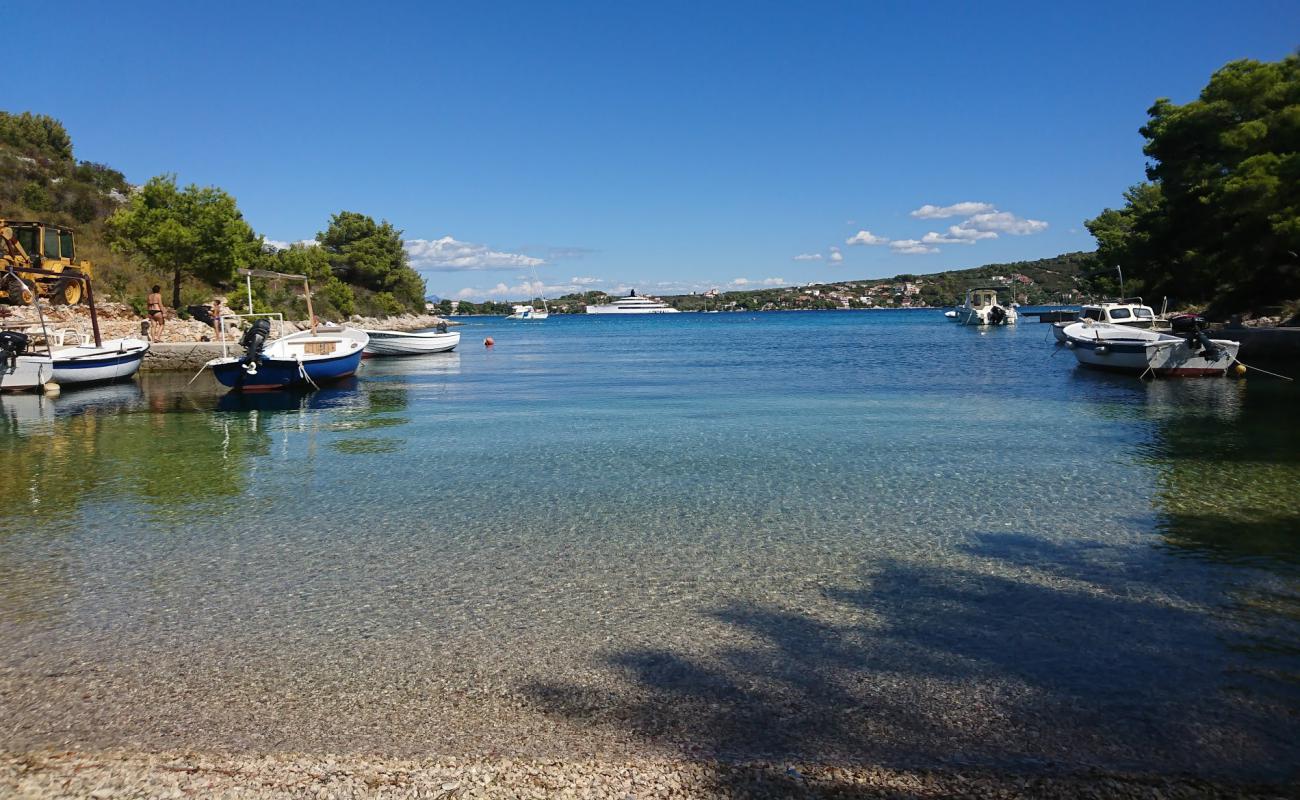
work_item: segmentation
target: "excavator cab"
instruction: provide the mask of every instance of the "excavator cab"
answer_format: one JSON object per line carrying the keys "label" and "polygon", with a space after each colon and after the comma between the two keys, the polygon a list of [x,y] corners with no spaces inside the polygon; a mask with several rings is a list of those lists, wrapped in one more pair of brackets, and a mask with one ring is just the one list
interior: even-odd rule
{"label": "excavator cab", "polygon": [[[87,261],[77,262],[73,230],[60,226],[36,221],[12,221],[0,220],[0,301],[15,303],[29,302],[22,290],[22,282],[33,288],[42,296],[57,304],[76,304],[84,301],[84,288],[80,276],[91,277],[92,265]],[[43,269],[57,274],[53,276],[24,273],[24,268]],[[13,270],[19,280],[6,273]]]}

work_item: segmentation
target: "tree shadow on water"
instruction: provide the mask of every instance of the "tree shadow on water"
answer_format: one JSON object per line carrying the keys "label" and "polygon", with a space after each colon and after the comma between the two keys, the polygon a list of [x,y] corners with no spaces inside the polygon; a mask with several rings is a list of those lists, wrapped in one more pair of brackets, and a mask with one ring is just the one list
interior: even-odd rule
{"label": "tree shadow on water", "polygon": [[1215,620],[1202,609],[1167,601],[1134,570],[1108,566],[1097,548],[1047,542],[1027,534],[982,535],[952,566],[885,561],[870,564],[856,585],[826,589],[820,602],[799,609],[733,604],[701,612],[699,644],[689,652],[636,648],[606,655],[602,665],[618,679],[600,687],[540,681],[525,688],[527,696],[542,709],[577,724],[630,733],[646,744],[701,759],[871,765],[902,769],[970,767],[1017,771],[1100,769],[1265,780],[1284,778],[1300,761],[1300,736],[1295,687],[1282,687],[1281,694],[1255,691],[1257,677],[1237,671],[1241,654],[1225,644]]}

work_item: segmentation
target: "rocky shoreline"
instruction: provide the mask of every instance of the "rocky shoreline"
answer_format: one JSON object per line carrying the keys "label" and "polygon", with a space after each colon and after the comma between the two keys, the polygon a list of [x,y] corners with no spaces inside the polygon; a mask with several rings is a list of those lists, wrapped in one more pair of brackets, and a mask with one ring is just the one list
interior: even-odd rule
{"label": "rocky shoreline", "polygon": [[[143,337],[142,320],[128,304],[110,302],[97,304],[97,315],[102,338]],[[432,328],[442,322],[452,325],[461,324],[432,314],[406,314],[398,316],[379,318],[353,316],[347,322],[350,326],[378,330],[409,331]],[[217,338],[213,326],[194,319],[181,319],[169,308],[161,337],[161,342],[176,344],[204,342]],[[52,329],[70,329],[90,332],[91,326],[88,306],[42,306],[41,312],[48,327]],[[0,319],[0,324],[31,323],[39,321],[36,310],[30,306],[11,306],[3,308],[11,313]],[[311,326],[307,320],[285,321],[285,329],[304,330]]]}
{"label": "rocky shoreline", "polygon": [[241,756],[184,752],[41,752],[0,754],[0,794],[13,798],[107,798],[170,797],[273,798],[310,797],[333,798],[619,798],[903,798],[951,797],[996,798],[1278,798],[1294,796],[1297,786],[1222,783],[1189,777],[1098,772],[1022,773],[974,769],[960,771],[912,770],[880,766],[711,761],[652,758],[618,761],[455,758],[401,759],[384,757],[288,754]]}

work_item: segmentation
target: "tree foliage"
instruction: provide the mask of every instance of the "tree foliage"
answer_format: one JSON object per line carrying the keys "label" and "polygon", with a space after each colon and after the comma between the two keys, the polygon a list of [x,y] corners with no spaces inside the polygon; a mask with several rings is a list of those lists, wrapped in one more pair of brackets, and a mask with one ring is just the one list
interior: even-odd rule
{"label": "tree foliage", "polygon": [[30,157],[41,157],[54,160],[71,162],[73,158],[71,138],[62,124],[57,119],[44,115],[38,115],[27,112],[16,114],[0,111],[0,142],[8,145]]}
{"label": "tree foliage", "polygon": [[188,275],[212,284],[228,284],[234,279],[237,268],[250,266],[258,257],[262,245],[239,211],[234,198],[219,188],[193,185],[178,189],[174,175],[164,175],[153,178],[131,197],[130,201],[110,217],[107,226],[108,239],[115,250],[138,259],[153,271],[173,276],[173,305],[179,307],[182,278]]}
{"label": "tree foliage", "polygon": [[355,212],[342,211],[331,217],[329,226],[316,237],[336,276],[348,283],[354,284],[378,295],[388,294],[378,304],[390,310],[423,309],[425,285],[419,274],[410,267],[401,236],[402,231],[396,229],[388,222],[376,223],[372,217]]}
{"label": "tree foliage", "polygon": [[1300,119],[1300,56],[1292,55],[1279,62],[1234,61],[1217,71],[1197,99],[1181,106],[1161,98],[1149,109],[1149,122],[1141,129],[1149,162],[1146,182],[1128,189],[1122,209],[1107,209],[1086,224],[1098,241],[1098,253],[1104,264],[1122,266],[1127,276],[1139,277],[1152,294],[1168,294],[1190,302],[1211,300],[1230,308],[1243,308],[1300,296]]}

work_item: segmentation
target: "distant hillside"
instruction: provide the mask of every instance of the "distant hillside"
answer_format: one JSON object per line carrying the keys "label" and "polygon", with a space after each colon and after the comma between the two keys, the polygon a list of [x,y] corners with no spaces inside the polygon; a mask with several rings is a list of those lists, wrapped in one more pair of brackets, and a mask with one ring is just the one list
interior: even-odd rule
{"label": "distant hillside", "polygon": [[[760,310],[940,306],[956,304],[964,298],[966,289],[975,284],[999,284],[1014,288],[1018,300],[1026,305],[1065,302],[1093,294],[1116,293],[1107,275],[1099,275],[1095,253],[1074,252],[1040,260],[994,264],[930,274],[900,274],[890,278],[849,280],[830,283],[740,291],[719,291],[662,297],[665,302],[684,311],[707,310]],[[586,304],[603,302],[608,299],[602,292],[590,292],[580,295],[567,295],[551,301],[551,311],[559,313],[581,313]]]}

